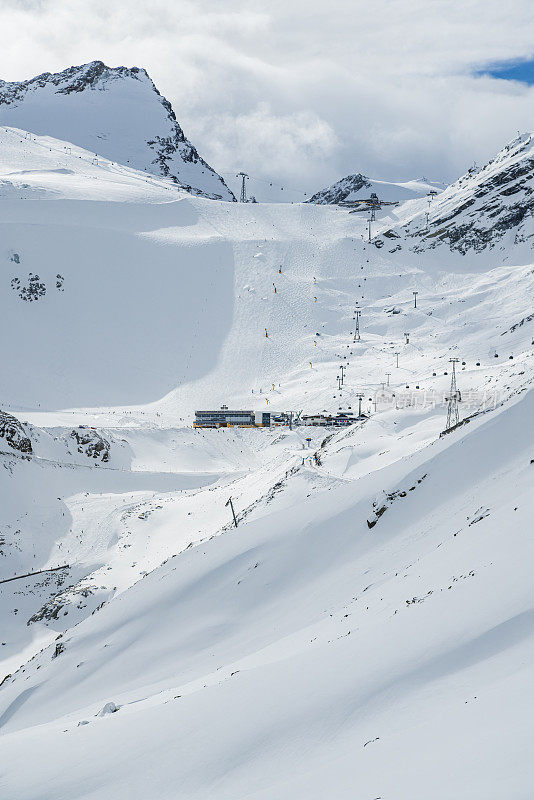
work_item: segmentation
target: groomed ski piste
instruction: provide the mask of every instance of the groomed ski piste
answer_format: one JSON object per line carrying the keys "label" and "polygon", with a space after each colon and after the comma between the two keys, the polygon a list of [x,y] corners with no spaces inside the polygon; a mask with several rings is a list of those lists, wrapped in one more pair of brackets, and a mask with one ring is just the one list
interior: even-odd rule
{"label": "groomed ski piste", "polygon": [[[487,220],[510,215],[516,194],[492,195],[491,218],[476,206],[485,242],[457,249],[487,180],[498,194],[506,170],[526,181],[517,163],[529,164],[529,139],[517,140],[477,177],[470,174],[435,198],[414,200],[378,213],[369,238],[367,216],[333,206],[306,204],[239,204],[193,197],[171,182],[98,157],[69,143],[10,128],[0,128],[1,313],[3,340],[1,411],[15,418],[15,446],[1,437],[0,578],[59,568],[0,585],[0,797],[15,800],[120,800],[158,797],[194,800],[376,800],[530,800],[534,793],[531,763],[534,637],[533,557],[532,216],[492,233]],[[191,427],[195,410],[222,406],[275,412],[357,411],[360,392],[366,418],[343,430],[314,427],[200,430]],[[444,435],[452,358],[456,358],[464,424]],[[355,338],[355,307],[361,308],[360,341]],[[344,384],[338,389],[340,365],[346,366]],[[232,496],[238,528],[226,503]]]}

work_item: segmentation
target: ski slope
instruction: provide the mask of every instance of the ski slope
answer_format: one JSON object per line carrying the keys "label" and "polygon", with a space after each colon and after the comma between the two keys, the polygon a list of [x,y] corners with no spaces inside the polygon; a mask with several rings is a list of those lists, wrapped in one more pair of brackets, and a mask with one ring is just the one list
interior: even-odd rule
{"label": "ski slope", "polygon": [[[307,473],[295,479],[305,484],[292,490],[308,501],[275,508],[237,533],[229,532],[168,562],[51,645],[4,685],[2,701],[4,784],[8,797],[137,797],[168,792],[171,785],[179,797],[323,797],[334,787],[339,798],[362,796],[501,798],[504,793],[527,799],[533,788],[526,765],[530,746],[532,689],[529,666],[533,653],[533,624],[530,568],[532,544],[527,532],[531,511],[530,443],[520,436],[532,411],[532,394],[468,432],[355,483],[336,487],[313,487],[321,476]],[[412,494],[396,500],[371,531],[366,523],[382,490],[411,490]],[[100,715],[108,701],[119,707],[117,713]],[[30,774],[22,769],[30,752],[33,768]],[[58,642],[64,647],[54,659]]]}
{"label": "ski slope", "polygon": [[[394,353],[406,330],[411,333],[410,346],[402,346],[401,375],[427,388],[445,389],[447,381],[431,380],[432,372],[449,358],[463,328],[463,355],[468,358],[469,388],[478,389],[488,378],[473,366],[479,360],[486,370],[505,363],[529,338],[524,328],[507,335],[497,363],[491,358],[500,348],[502,331],[519,321],[530,282],[529,266],[499,267],[488,277],[484,258],[465,259],[463,275],[453,277],[441,268],[423,269],[417,256],[407,263],[404,255],[387,254],[366,242],[366,221],[341,209],[302,205],[220,204],[190,197],[165,182],[107,162],[94,166],[85,150],[65,155],[61,144],[50,139],[28,140],[11,129],[0,133],[10,161],[2,195],[3,261],[8,285],[1,298],[3,323],[10,336],[10,359],[5,365],[4,408],[26,412],[73,407],[136,406],[152,402],[151,411],[163,410],[174,423],[190,419],[195,406],[232,403],[263,410],[269,406],[302,408],[313,395],[313,410],[340,406],[332,390],[340,361],[348,361],[354,376],[343,396],[348,405],[360,386],[378,387],[395,361]],[[20,299],[20,287],[28,286],[30,274],[38,275],[48,291],[32,303]],[[365,341],[352,348],[353,312],[356,302],[364,309]],[[487,318],[498,298],[503,324],[496,330]],[[419,309],[412,309],[413,290],[420,291]],[[20,282],[18,289],[8,287],[13,278]],[[61,291],[56,290],[57,274],[62,277]],[[392,220],[380,220],[383,229]]]}
{"label": "ski slope", "polygon": [[[3,285],[0,297],[6,351],[1,408],[20,420],[33,451],[19,452],[0,436],[0,566],[5,577],[58,566],[64,569],[0,584],[0,682],[0,788],[0,795],[21,800],[99,800],[156,797],[300,800],[361,797],[388,800],[528,800],[534,791],[530,760],[534,615],[530,571],[532,559],[532,255],[509,236],[505,259],[477,251],[399,249],[384,233],[401,229],[412,212],[410,202],[380,216],[370,243],[365,220],[340,208],[309,204],[233,204],[192,197],[166,181],[93,156],[73,144],[0,128]],[[273,411],[356,411],[360,391],[368,418],[342,431],[315,428],[200,431],[191,428],[193,410],[222,405]],[[443,437],[452,356],[456,358],[463,426]],[[362,308],[360,341],[354,341],[354,306]],[[226,503],[231,495],[240,525],[235,529]],[[345,384],[338,389],[339,364],[346,366]]]}

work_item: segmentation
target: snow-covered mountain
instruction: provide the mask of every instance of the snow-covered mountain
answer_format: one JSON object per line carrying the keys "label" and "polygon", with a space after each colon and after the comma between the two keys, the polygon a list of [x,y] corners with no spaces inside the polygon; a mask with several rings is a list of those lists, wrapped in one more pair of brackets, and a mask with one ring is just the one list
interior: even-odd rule
{"label": "snow-covered mountain", "polygon": [[437,196],[427,201],[415,201],[400,210],[398,216],[400,223],[384,234],[395,239],[395,243],[416,252],[423,252],[444,246],[451,251],[464,255],[470,252],[493,252],[493,258],[509,258],[512,252],[531,253],[534,246],[534,140],[532,134],[523,134],[510,142],[497,155],[481,168],[474,167]]}
{"label": "snow-covered mountain", "polygon": [[[184,192],[171,179],[149,175],[63,141],[0,128],[0,320],[4,343],[0,411],[0,578],[16,578],[0,584],[0,796],[20,800],[143,800],[154,797],[307,800],[375,798],[402,800],[526,800],[534,795],[531,761],[534,639],[532,572],[533,377],[533,261],[530,243],[516,240],[513,223],[488,260],[488,249],[423,248],[427,231],[414,232],[428,200],[410,200],[378,217],[370,244],[365,216],[326,204],[246,204],[213,202]],[[262,411],[355,411],[360,395],[367,418],[341,431],[316,427],[194,430],[193,410],[223,405]],[[456,358],[462,425],[444,435],[452,358]],[[355,307],[362,309],[359,341],[355,336]],[[236,530],[228,504],[230,496],[238,518]]]}
{"label": "snow-covered mountain", "polygon": [[429,181],[423,178],[406,182],[393,182],[371,179],[359,173],[347,176],[328,187],[315,193],[307,202],[322,204],[337,204],[341,202],[352,202],[358,200],[368,199],[371,193],[376,193],[380,200],[391,202],[401,202],[426,195],[430,192],[441,192],[445,187],[442,183]]}
{"label": "snow-covered mountain", "polygon": [[0,124],[15,127],[75,144],[95,154],[136,169],[171,178],[192,193],[214,199],[233,200],[233,195],[223,180],[201,157],[181,129],[170,103],[161,95],[144,69],[123,67],[109,68],[99,60],[88,64],[72,67],[55,74],[45,73],[24,82],[0,82]]}

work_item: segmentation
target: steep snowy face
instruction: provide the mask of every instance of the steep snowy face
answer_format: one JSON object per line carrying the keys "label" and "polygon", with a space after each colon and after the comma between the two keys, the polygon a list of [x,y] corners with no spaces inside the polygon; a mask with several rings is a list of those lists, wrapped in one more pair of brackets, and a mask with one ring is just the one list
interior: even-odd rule
{"label": "steep snowy face", "polygon": [[223,180],[201,157],[181,129],[170,103],[161,95],[144,69],[119,67],[111,69],[98,60],[89,64],[69,68],[57,74],[46,73],[24,82],[0,82],[0,124],[16,127],[42,135],[47,135],[76,144],[96,154],[136,169],[171,178],[194,195],[230,201],[236,199]]}
{"label": "steep snowy face", "polygon": [[371,193],[376,193],[380,200],[391,202],[403,202],[427,195],[431,192],[434,194],[443,190],[444,184],[433,181],[429,181],[425,178],[403,182],[394,182],[372,179],[358,173],[344,178],[329,187],[318,192],[309,199],[309,203],[332,204],[368,199]]}
{"label": "steep snowy face", "polygon": [[406,245],[415,252],[419,253],[445,245],[463,255],[496,248],[505,249],[514,246],[531,251],[534,244],[534,142],[532,134],[523,134],[512,141],[482,168],[473,167],[463,176],[435,198],[410,205],[400,230],[388,231],[386,235],[394,236],[399,233],[406,238]]}

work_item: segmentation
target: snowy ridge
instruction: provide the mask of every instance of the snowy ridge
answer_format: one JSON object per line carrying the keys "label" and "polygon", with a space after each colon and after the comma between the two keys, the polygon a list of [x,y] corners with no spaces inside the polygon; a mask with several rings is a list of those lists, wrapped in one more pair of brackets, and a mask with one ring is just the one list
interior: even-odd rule
{"label": "snowy ridge", "polygon": [[88,64],[69,68],[57,74],[45,73],[30,80],[21,82],[0,82],[0,124],[18,128],[73,143],[95,154],[149,173],[170,178],[191,193],[216,199],[233,200],[233,195],[221,177],[201,158],[196,149],[185,136],[168,101],[161,95],[144,69],[119,67],[109,68],[99,60]]}
{"label": "snowy ridge", "polygon": [[510,142],[497,155],[481,168],[474,167],[429,202],[417,201],[407,206],[399,215],[403,227],[393,229],[384,235],[401,235],[404,240],[403,247],[408,247],[416,253],[434,249],[446,245],[450,251],[463,255],[497,249],[508,253],[513,246],[521,253],[531,253],[534,242],[534,196],[534,142],[531,134],[523,134]]}
{"label": "snowy ridge", "polygon": [[380,200],[391,202],[402,202],[426,195],[430,192],[441,192],[445,185],[438,182],[430,182],[423,178],[419,180],[398,183],[367,178],[365,175],[359,174],[349,175],[333,184],[329,187],[314,194],[307,202],[323,204],[336,204],[342,202],[352,202],[369,198],[372,193],[376,193]]}
{"label": "snowy ridge", "polygon": [[184,197],[188,194],[169,178],[158,177],[111,161],[101,156],[96,158],[92,153],[70,142],[66,142],[46,136],[38,136],[16,128],[0,128],[0,146],[3,156],[0,166],[0,198],[7,200],[52,199],[104,200],[110,202],[163,202]]}

